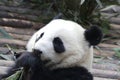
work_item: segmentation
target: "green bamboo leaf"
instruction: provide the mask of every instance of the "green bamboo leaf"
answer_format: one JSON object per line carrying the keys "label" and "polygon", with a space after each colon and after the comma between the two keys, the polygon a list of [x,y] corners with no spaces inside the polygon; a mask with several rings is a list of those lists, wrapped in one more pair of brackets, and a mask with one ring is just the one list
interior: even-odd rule
{"label": "green bamboo leaf", "polygon": [[0,34],[1,34],[0,38],[2,38],[13,39],[4,29],[0,28]]}
{"label": "green bamboo leaf", "polygon": [[80,3],[81,6],[85,1],[86,0],[81,0]]}
{"label": "green bamboo leaf", "polygon": [[120,59],[120,48],[116,48],[112,49],[115,51],[115,56],[119,57]]}
{"label": "green bamboo leaf", "polygon": [[6,60],[13,60],[13,56],[12,55],[8,55],[0,54],[0,57]]}
{"label": "green bamboo leaf", "polygon": [[96,0],[96,1],[100,7],[101,8],[103,8],[103,6],[100,0]]}
{"label": "green bamboo leaf", "polygon": [[19,71],[18,71],[14,74],[8,77],[9,78],[1,79],[4,80],[19,80],[20,77],[22,73],[22,70],[21,70]]}

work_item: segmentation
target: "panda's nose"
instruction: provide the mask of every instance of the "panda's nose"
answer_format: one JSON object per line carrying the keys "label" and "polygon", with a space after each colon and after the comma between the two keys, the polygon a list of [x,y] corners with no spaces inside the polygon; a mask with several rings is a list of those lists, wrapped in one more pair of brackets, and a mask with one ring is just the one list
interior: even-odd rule
{"label": "panda's nose", "polygon": [[42,53],[42,51],[35,49],[34,48],[33,52],[35,55],[40,56]]}

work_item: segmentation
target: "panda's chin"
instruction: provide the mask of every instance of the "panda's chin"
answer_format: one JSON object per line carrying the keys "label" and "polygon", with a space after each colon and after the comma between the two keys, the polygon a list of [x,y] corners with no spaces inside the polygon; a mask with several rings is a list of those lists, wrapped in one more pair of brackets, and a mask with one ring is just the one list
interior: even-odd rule
{"label": "panda's chin", "polygon": [[[46,63],[45,64],[45,67],[51,70],[55,69],[58,68],[57,69],[62,67],[58,67],[61,63],[62,62],[52,62],[51,60],[47,61],[48,60],[42,62]],[[63,66],[62,68],[64,68]]]}
{"label": "panda's chin", "polygon": [[42,61],[45,63],[45,67],[46,67],[50,69],[52,69],[54,66],[60,64],[58,63],[52,62],[51,60],[47,61],[49,60],[44,60],[46,61]]}
{"label": "panda's chin", "polygon": [[61,62],[47,62],[49,63],[45,64],[45,67],[49,68],[51,70],[61,68],[67,68],[70,67],[68,68],[73,67],[76,65],[69,65],[65,64],[67,65],[62,65]]}

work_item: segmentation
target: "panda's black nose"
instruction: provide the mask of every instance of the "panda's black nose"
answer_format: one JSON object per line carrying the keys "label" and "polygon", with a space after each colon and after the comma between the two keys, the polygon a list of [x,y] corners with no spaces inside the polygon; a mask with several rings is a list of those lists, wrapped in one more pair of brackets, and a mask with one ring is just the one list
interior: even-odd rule
{"label": "panda's black nose", "polygon": [[40,56],[42,53],[42,51],[35,49],[34,48],[33,52],[35,55]]}

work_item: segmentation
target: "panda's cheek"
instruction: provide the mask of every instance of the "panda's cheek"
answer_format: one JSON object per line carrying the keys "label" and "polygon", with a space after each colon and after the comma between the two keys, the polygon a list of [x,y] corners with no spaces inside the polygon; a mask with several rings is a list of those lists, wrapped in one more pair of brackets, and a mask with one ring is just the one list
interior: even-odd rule
{"label": "panda's cheek", "polygon": [[53,59],[54,55],[52,54],[55,54],[51,51],[47,52],[49,51],[43,51],[43,53],[41,55],[41,60],[49,60]]}

